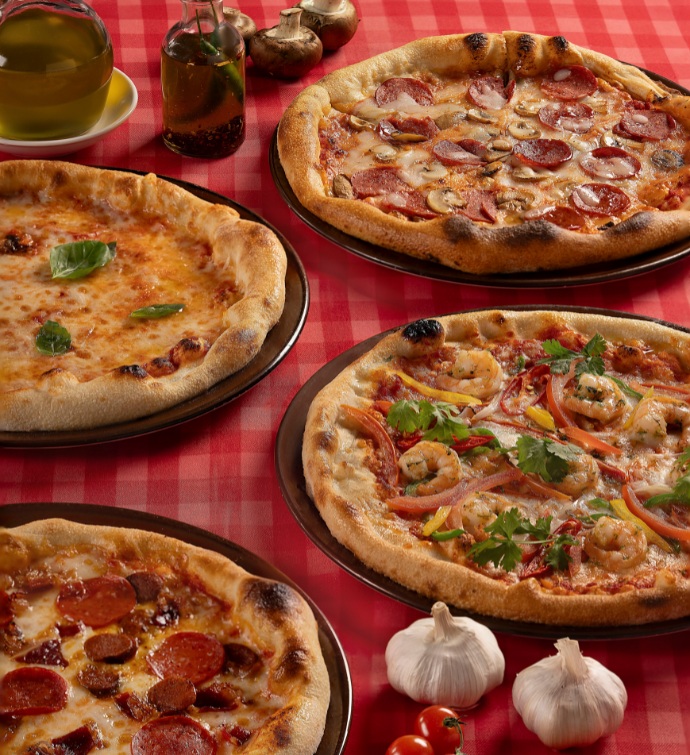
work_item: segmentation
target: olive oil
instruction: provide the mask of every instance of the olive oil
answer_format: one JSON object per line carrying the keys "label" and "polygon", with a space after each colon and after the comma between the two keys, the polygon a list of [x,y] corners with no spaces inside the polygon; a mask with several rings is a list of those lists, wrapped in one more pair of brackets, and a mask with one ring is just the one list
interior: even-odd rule
{"label": "olive oil", "polygon": [[54,139],[79,135],[98,122],[105,106],[113,65],[113,53],[109,35],[95,14],[58,12],[51,10],[49,3],[29,2],[7,12],[0,21],[0,137],[19,140]]}

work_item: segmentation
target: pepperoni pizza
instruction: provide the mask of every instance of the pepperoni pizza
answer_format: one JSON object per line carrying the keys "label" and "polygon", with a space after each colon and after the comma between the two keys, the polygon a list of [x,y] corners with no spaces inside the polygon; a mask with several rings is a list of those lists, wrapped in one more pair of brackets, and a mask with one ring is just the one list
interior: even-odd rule
{"label": "pepperoni pizza", "polygon": [[29,755],[86,755],[91,752],[136,755],[182,752],[192,755],[225,755],[236,752],[305,755],[316,751],[324,730],[329,698],[329,681],[312,612],[302,597],[287,585],[252,576],[221,555],[145,531],[81,525],[54,518],[0,531],[0,751]]}
{"label": "pepperoni pizza", "polygon": [[690,98],[650,78],[638,69],[555,37],[508,32],[427,38],[332,73],[303,91],[286,110],[277,133],[280,161],[298,201],[317,216],[342,231],[393,250],[476,274],[559,269],[592,264],[636,255],[690,235]]}

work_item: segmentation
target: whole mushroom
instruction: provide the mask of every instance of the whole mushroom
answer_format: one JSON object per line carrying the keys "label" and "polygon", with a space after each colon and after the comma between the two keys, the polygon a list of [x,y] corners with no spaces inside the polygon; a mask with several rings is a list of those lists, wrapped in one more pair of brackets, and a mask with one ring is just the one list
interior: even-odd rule
{"label": "whole mushroom", "polygon": [[301,8],[303,12],[301,24],[313,30],[321,40],[324,49],[330,51],[338,49],[351,40],[357,29],[359,21],[356,9],[351,0],[301,0],[295,7]]}
{"label": "whole mushroom", "polygon": [[255,66],[263,72],[278,78],[296,78],[305,74],[320,62],[323,52],[323,47],[319,38],[312,30],[300,25],[301,8],[293,7],[281,11],[279,25],[258,31],[249,40],[249,54]]}
{"label": "whole mushroom", "polygon": [[239,31],[246,45],[248,44],[249,40],[257,31],[257,27],[253,19],[236,8],[227,7],[223,9],[224,18]]}

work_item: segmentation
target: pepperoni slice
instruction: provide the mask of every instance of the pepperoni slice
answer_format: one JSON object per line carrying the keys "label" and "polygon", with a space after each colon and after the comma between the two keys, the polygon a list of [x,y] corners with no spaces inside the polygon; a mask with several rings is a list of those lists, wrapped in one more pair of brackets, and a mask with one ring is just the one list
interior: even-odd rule
{"label": "pepperoni slice", "polygon": [[129,613],[136,604],[136,596],[134,588],[125,578],[115,575],[108,575],[84,580],[79,580],[66,583],[61,587],[56,603],[57,609],[66,617],[74,621],[80,621],[93,628],[99,628],[118,621]]}
{"label": "pepperoni slice", "polygon": [[146,661],[156,675],[163,679],[171,677],[181,677],[190,681],[194,684],[198,684],[216,675],[223,667],[225,660],[225,652],[223,646],[214,636],[196,632],[187,631],[174,634],[168,637],[158,648],[148,654]]}
{"label": "pepperoni slice", "polygon": [[422,195],[415,191],[411,191],[408,186],[407,191],[387,194],[377,202],[377,206],[381,209],[388,212],[393,211],[398,211],[408,216],[426,219],[433,219],[439,215],[430,209]]}
{"label": "pepperoni slice", "polygon": [[587,67],[576,65],[557,69],[548,78],[544,78],[541,83],[541,89],[544,94],[555,99],[567,101],[578,100],[597,92],[598,84],[596,76]]}
{"label": "pepperoni slice", "polygon": [[489,190],[472,189],[462,192],[462,198],[468,203],[460,212],[473,221],[495,223],[498,209],[494,194]]}
{"label": "pepperoni slice", "polygon": [[96,747],[98,743],[91,730],[88,726],[84,725],[66,734],[51,740],[57,755],[86,755]]}
{"label": "pepperoni slice", "polygon": [[12,600],[9,594],[4,591],[0,591],[0,627],[7,626],[13,619],[14,615],[12,607]]}
{"label": "pepperoni slice", "polygon": [[183,753],[187,755],[214,755],[217,751],[217,744],[211,733],[201,724],[187,716],[164,716],[146,724],[133,736],[130,747],[132,755],[168,755],[172,753]]}
{"label": "pepperoni slice", "polygon": [[14,659],[22,663],[48,665],[64,667],[68,666],[68,662],[62,654],[60,641],[55,639],[45,641],[39,645],[32,648],[22,655]]}
{"label": "pepperoni slice", "polygon": [[409,191],[410,188],[399,175],[397,169],[392,167],[377,167],[356,172],[351,176],[350,180],[353,190],[358,198],[364,198],[374,196],[379,196],[395,192],[404,191]]}
{"label": "pepperoni slice", "polygon": [[483,109],[496,110],[500,110],[508,103],[511,98],[515,88],[515,80],[511,81],[506,88],[501,78],[486,76],[482,76],[473,81],[468,90],[468,99],[474,104]]}
{"label": "pepperoni slice", "polygon": [[579,134],[587,133],[594,123],[594,116],[592,108],[585,104],[572,102],[568,103],[552,103],[541,108],[538,113],[538,117],[541,123],[555,130],[563,130]]}
{"label": "pepperoni slice", "polygon": [[414,141],[424,141],[432,138],[440,131],[434,120],[428,117],[421,118],[411,117],[402,118],[393,116],[380,121],[377,127],[377,131],[381,137],[389,141],[397,142]]}
{"label": "pepperoni slice", "polygon": [[383,107],[395,101],[402,95],[406,95],[419,105],[426,106],[434,105],[434,98],[429,86],[420,80],[413,78],[396,78],[387,79],[377,89],[374,96],[376,102],[379,107]]}
{"label": "pepperoni slice", "polygon": [[582,170],[589,175],[597,178],[609,180],[620,180],[633,177],[641,170],[641,164],[638,159],[624,150],[614,147],[600,147],[582,157],[580,164]]}
{"label": "pepperoni slice", "polygon": [[636,140],[661,141],[667,139],[676,126],[676,121],[671,115],[660,110],[652,108],[645,103],[633,101],[626,105],[626,109],[621,120],[614,130],[623,135]]}
{"label": "pepperoni slice", "polygon": [[[435,145],[432,150],[435,156],[445,165],[457,165],[476,166],[483,165],[485,162],[481,157],[471,150],[473,145],[468,149],[462,146],[462,142],[458,143],[448,140],[442,140]],[[467,143],[476,141],[468,139],[462,141]]]}
{"label": "pepperoni slice", "polygon": [[566,162],[572,158],[572,148],[563,140],[538,138],[520,141],[514,146],[513,151],[520,161],[531,166],[547,168],[555,168]]}
{"label": "pepperoni slice", "polygon": [[600,183],[589,183],[574,188],[571,194],[571,200],[577,209],[591,215],[606,217],[621,214],[630,204],[630,200],[624,192],[616,187]]}
{"label": "pepperoni slice", "polygon": [[14,717],[46,714],[60,711],[65,707],[68,697],[68,686],[66,681],[56,672],[46,668],[32,666],[16,669],[7,673],[0,681],[0,714]]}
{"label": "pepperoni slice", "polygon": [[578,211],[573,208],[562,206],[555,206],[546,209],[538,215],[531,215],[529,220],[543,220],[554,224],[567,230],[578,230],[585,225],[585,219]]}

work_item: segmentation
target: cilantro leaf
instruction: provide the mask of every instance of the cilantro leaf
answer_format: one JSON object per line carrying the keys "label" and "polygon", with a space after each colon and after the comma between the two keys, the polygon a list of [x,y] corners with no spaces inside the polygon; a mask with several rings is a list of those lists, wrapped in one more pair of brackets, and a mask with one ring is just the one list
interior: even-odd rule
{"label": "cilantro leaf", "polygon": [[690,507],[690,472],[677,480],[671,492],[652,496],[644,502],[644,507],[649,508],[657,506],[663,506],[672,504],[676,504]]}
{"label": "cilantro leaf", "polygon": [[546,540],[550,537],[552,517],[550,516],[537,518],[537,522],[533,523],[527,519],[523,519],[519,527],[516,531],[521,534],[529,534],[538,540]]}
{"label": "cilantro leaf", "polygon": [[572,558],[565,549],[568,546],[572,546],[579,545],[579,541],[571,535],[567,534],[561,534],[556,537],[546,552],[544,557],[545,563],[552,567],[553,569],[562,571],[567,568]]}
{"label": "cilantro leaf", "polygon": [[576,459],[579,449],[569,444],[561,444],[547,438],[540,439],[525,435],[521,435],[517,442],[518,458],[518,467],[525,473],[536,473],[547,482],[561,482],[568,473],[570,463]]}
{"label": "cilantro leaf", "polygon": [[604,374],[605,366],[601,356],[606,349],[606,341],[598,332],[583,348],[581,352],[576,352],[565,347],[556,339],[548,339],[542,343],[542,347],[549,356],[538,361],[537,364],[548,364],[552,373],[565,374],[570,370],[571,364],[574,360],[579,360],[575,368],[575,375],[578,376],[585,372],[600,375]]}
{"label": "cilantro leaf", "polygon": [[622,380],[616,377],[609,375],[605,376],[614,383],[627,395],[634,399],[639,401],[643,398],[643,394],[637,391],[630,386]]}
{"label": "cilantro leaf", "polygon": [[444,402],[435,403],[424,400],[402,400],[394,403],[389,410],[387,417],[388,424],[401,432],[410,433],[422,431],[425,440],[434,440],[451,445],[455,439],[462,439],[469,436],[469,430],[466,424],[457,418],[461,411],[456,405]]}
{"label": "cilantro leaf", "polygon": [[492,523],[485,527],[485,531],[489,537],[485,540],[474,543],[470,548],[468,554],[472,560],[479,565],[485,565],[491,561],[496,567],[502,568],[506,571],[512,571],[522,558],[522,552],[518,544],[513,540],[513,536],[523,523],[516,507],[509,510],[500,512]]}
{"label": "cilantro leaf", "polygon": [[387,421],[390,426],[402,432],[408,433],[412,433],[426,424],[426,420],[421,416],[421,404],[426,402],[401,400],[392,404],[387,415]]}

